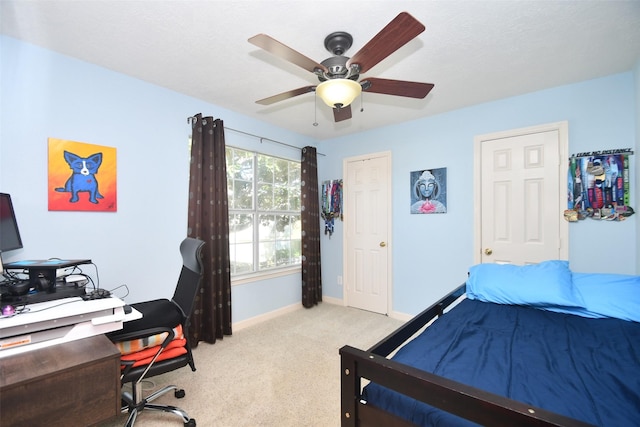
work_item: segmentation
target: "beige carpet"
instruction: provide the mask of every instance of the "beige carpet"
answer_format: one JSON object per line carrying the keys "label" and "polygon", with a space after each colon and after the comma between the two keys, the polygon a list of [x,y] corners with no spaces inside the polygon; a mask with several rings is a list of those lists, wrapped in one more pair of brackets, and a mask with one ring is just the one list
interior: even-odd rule
{"label": "beige carpet", "polygon": [[[202,427],[306,426],[331,427],[340,425],[340,364],[338,351],[345,343],[365,350],[400,326],[403,322],[381,315],[331,304],[325,302],[314,308],[297,310],[238,331],[213,345],[201,343],[194,351],[197,371],[193,372],[186,368],[150,379],[158,386],[175,384],[185,389],[186,397],[178,400],[170,393],[155,401],[177,406],[185,410]],[[136,426],[142,427],[183,425],[178,417],[144,410],[137,419]],[[105,424],[99,427],[123,426],[127,418],[123,415],[114,422]]]}

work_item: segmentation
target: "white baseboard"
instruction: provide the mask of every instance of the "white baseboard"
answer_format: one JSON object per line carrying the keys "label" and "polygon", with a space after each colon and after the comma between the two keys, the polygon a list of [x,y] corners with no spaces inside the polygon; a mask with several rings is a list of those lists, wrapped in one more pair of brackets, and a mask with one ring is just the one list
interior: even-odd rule
{"label": "white baseboard", "polygon": [[394,311],[389,314],[389,317],[406,322],[410,320],[415,316],[404,313]]}
{"label": "white baseboard", "polygon": [[[300,302],[285,307],[237,322],[232,323],[232,327],[233,331],[238,331],[243,329],[277,317],[300,309],[304,309]],[[391,312],[389,317],[406,322],[414,317],[414,316],[398,312]],[[322,302],[335,305],[344,306],[344,301],[338,298],[326,296],[322,296]]]}
{"label": "white baseboard", "polygon": [[[270,312],[266,313],[247,319],[233,323],[232,324],[233,331],[237,331],[245,328],[279,316],[300,309],[305,308],[299,303],[295,303]],[[331,304],[343,306],[343,300],[333,297],[323,296],[323,302]]]}
{"label": "white baseboard", "polygon": [[325,296],[323,294],[322,298],[322,302],[324,302],[335,305],[344,306],[344,301],[341,299],[333,297]]}
{"label": "white baseboard", "polygon": [[[389,317],[406,322],[410,320],[415,316],[404,313],[394,311],[389,314]],[[341,306],[345,306],[343,299],[335,298],[336,297],[323,296],[323,302],[327,303]]]}
{"label": "white baseboard", "polygon": [[270,319],[278,317],[284,314],[298,310],[304,308],[301,303],[295,303],[270,312],[265,313],[257,316],[233,323],[232,322],[232,327],[233,331],[237,331],[245,328],[251,326],[255,325]]}

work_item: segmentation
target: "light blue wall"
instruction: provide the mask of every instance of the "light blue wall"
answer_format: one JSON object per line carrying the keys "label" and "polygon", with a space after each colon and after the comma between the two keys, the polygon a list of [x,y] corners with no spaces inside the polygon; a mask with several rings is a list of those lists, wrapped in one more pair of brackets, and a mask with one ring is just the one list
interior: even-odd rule
{"label": "light blue wall", "polygon": [[[635,119],[636,135],[635,144],[636,152],[640,151],[640,60],[638,60],[634,68],[635,86]],[[636,262],[635,260],[636,269],[635,274],[640,275],[640,226],[636,226]],[[640,201],[640,173],[637,173],[635,182],[636,186],[635,191],[636,197],[635,201]],[[639,208],[636,202],[635,208]],[[636,162],[636,171],[638,167]],[[640,208],[638,211],[640,216]]]}
{"label": "light blue wall", "polygon": [[[186,236],[189,163],[188,140],[191,130],[186,118],[199,112],[221,118],[226,126],[298,146],[316,145],[312,140],[254,120],[225,109],[129,77],[6,37],[0,37],[1,82],[0,155],[0,191],[12,194],[25,249],[3,253],[4,261],[37,258],[91,258],[98,267],[101,288],[112,289],[125,283],[129,289],[128,302],[172,296],[181,263],[177,245]],[[47,141],[51,137],[113,147],[117,148],[118,213],[49,212],[47,206]],[[233,286],[233,322],[241,321],[284,306],[299,303],[301,297],[299,273],[278,279]],[[300,158],[300,151],[228,131],[225,136],[228,144],[296,160]],[[125,289],[118,289],[116,295],[125,296]]]}
{"label": "light blue wall", "polygon": [[[188,159],[187,138],[191,131],[186,118],[199,112],[222,118],[226,126],[299,146],[318,145],[319,157],[319,180],[341,178],[343,158],[381,151],[392,151],[394,311],[413,315],[450,289],[463,282],[473,259],[473,136],[481,134],[565,120],[569,121],[570,152],[635,146],[637,137],[637,74],[631,72],[485,104],[401,125],[317,143],[313,140],[242,116],[229,110],[6,37],[0,36],[0,191],[12,193],[26,248],[3,255],[6,261],[30,258],[89,257],[98,265],[101,285],[109,290],[125,282],[130,289],[129,302],[172,295],[179,265],[177,246],[186,233]],[[46,196],[48,136],[118,148],[118,213],[48,212]],[[588,221],[570,225],[570,262],[575,270],[635,273],[638,256],[637,214],[624,223],[599,223]],[[300,276],[292,275],[233,287],[233,321],[237,322],[300,302]],[[435,167],[448,167],[448,214],[428,216],[409,215],[409,171]],[[337,283],[337,276],[342,274],[343,224],[338,221],[333,237],[322,236],[323,293],[327,297],[342,299],[342,288]],[[293,159],[299,158],[299,151],[227,131],[227,144]],[[632,182],[637,182],[633,158]]]}
{"label": "light blue wall", "polygon": [[[634,147],[636,117],[633,73],[629,72],[471,107],[401,125],[321,142],[317,150],[328,154],[320,163],[320,180],[342,178],[343,158],[382,151],[392,151],[393,231],[393,311],[408,314],[416,314],[465,280],[468,269],[473,264],[473,140],[476,135],[567,120],[569,124],[569,153],[607,149]],[[588,220],[570,225],[570,265],[576,271],[596,271],[635,274],[638,245],[636,235],[638,214],[623,222],[599,222]],[[423,216],[410,214],[409,172],[438,167],[447,167],[447,214]],[[337,284],[337,276],[342,274],[342,224],[338,224],[336,236],[322,239],[323,285],[325,295],[342,299],[343,288]],[[636,160],[632,158],[632,182],[634,182]]]}

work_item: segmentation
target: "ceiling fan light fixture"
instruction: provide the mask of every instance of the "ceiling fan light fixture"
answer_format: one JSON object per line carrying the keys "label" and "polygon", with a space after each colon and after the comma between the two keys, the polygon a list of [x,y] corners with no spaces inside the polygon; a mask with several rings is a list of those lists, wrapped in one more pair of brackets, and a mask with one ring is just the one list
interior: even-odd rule
{"label": "ceiling fan light fixture", "polygon": [[361,93],[362,89],[361,85],[357,82],[353,80],[342,78],[327,80],[319,84],[316,88],[316,93],[330,108],[342,108],[350,105],[357,96]]}

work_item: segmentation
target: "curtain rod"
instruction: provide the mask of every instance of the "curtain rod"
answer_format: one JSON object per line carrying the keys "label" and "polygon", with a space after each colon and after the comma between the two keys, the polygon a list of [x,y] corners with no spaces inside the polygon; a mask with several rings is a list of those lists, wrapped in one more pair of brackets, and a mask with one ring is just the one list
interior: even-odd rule
{"label": "curtain rod", "polygon": [[[292,145],[282,142],[275,140],[250,133],[225,126],[225,130],[227,129],[235,132],[243,134],[249,136],[254,137],[259,139],[261,143],[266,140],[275,143],[292,148],[300,150],[302,150],[302,148],[297,146]],[[317,155],[324,156],[325,156],[325,154],[317,152]]]}
{"label": "curtain rod", "polygon": [[[292,148],[302,151],[301,147],[296,146],[279,141],[257,135],[247,132],[232,128],[225,126],[223,129],[232,131],[249,136],[254,137],[259,139],[261,144],[264,140]],[[196,117],[188,117],[186,121],[190,124]],[[325,156],[325,154],[317,152],[317,155],[321,156]]]}

